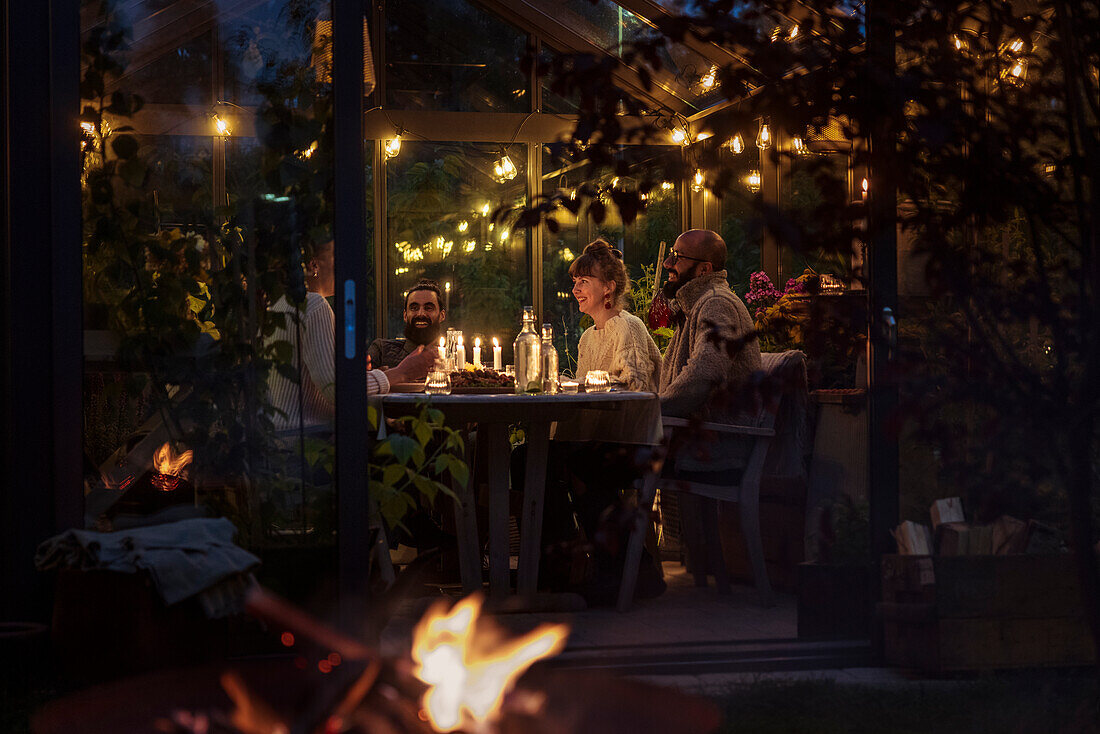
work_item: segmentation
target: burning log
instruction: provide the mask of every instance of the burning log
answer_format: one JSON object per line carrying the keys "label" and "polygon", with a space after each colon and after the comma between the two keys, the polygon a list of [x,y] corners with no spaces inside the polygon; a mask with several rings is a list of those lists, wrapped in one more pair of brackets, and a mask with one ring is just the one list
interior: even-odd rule
{"label": "burning log", "polygon": [[[168,734],[231,732],[242,734],[335,734],[343,731],[364,734],[440,734],[457,731],[479,734],[604,734],[669,731],[702,734],[715,731],[721,722],[717,707],[709,701],[673,690],[597,673],[550,669],[535,664],[563,649],[569,631],[566,625],[544,625],[513,639],[482,614],[480,594],[449,605],[444,601],[430,608],[416,628],[411,657],[383,658],[376,650],[329,627],[261,589],[250,594],[247,609],[273,626],[286,644],[313,643],[336,664],[322,667],[321,678],[290,675],[286,661],[249,661],[241,664],[243,675],[231,670],[194,679],[203,689],[188,692],[192,710],[180,705],[186,686],[153,685],[143,680],[120,684],[113,694],[102,689],[79,703],[57,701],[35,719],[42,734],[71,730],[71,723],[96,723],[87,732],[150,730],[116,708],[104,707],[105,698],[131,701],[139,698],[148,711],[158,711],[155,729]],[[217,678],[233,707],[229,713],[213,704],[208,689]],[[108,721],[111,710],[129,724]]]}

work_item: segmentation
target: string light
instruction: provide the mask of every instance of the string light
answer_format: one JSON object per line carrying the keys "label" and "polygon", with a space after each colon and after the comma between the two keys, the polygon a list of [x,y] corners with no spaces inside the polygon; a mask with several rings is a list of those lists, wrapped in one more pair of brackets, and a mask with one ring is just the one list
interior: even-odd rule
{"label": "string light", "polygon": [[717,81],[717,66],[712,65],[706,74],[701,77],[699,84],[705,90],[709,90],[713,88]]}
{"label": "string light", "polygon": [[661,184],[661,189],[667,191],[671,190],[676,186],[670,181],[663,181]]}
{"label": "string light", "polygon": [[401,136],[399,132],[397,132],[394,137],[385,141],[384,146],[384,151],[385,159],[389,160],[395,157],[400,153],[401,145]]}
{"label": "string light", "polygon": [[476,246],[476,240],[467,240],[464,244],[464,251],[467,253],[472,253]]}
{"label": "string light", "polygon": [[215,114],[213,117],[214,124],[219,136],[228,136],[231,132],[227,122]]}
{"label": "string light", "polygon": [[792,137],[792,150],[798,155],[805,155],[809,154],[809,151],[801,137]]}
{"label": "string light", "polygon": [[766,122],[761,122],[760,127],[756,141],[756,144],[759,150],[764,151],[770,147],[772,139],[770,128]]}
{"label": "string light", "polygon": [[457,228],[459,232],[466,232],[469,226],[468,221],[463,220],[458,224]]}
{"label": "string light", "polygon": [[697,193],[703,190],[705,181],[703,172],[699,169],[696,169],[691,184],[691,190]]}
{"label": "string light", "polygon": [[490,211],[490,203],[485,203],[479,210],[483,216],[487,216]]}
{"label": "string light", "polygon": [[761,187],[761,175],[760,171],[754,169],[751,170],[746,179],[746,183],[749,189],[754,193],[758,192]]}
{"label": "string light", "polygon": [[742,153],[745,149],[745,146],[743,138],[739,132],[735,136],[726,141],[725,145],[733,154],[738,155]]}
{"label": "string light", "polygon": [[516,177],[518,171],[515,165],[507,154],[502,152],[501,157],[494,162],[493,177],[497,182],[502,184]]}

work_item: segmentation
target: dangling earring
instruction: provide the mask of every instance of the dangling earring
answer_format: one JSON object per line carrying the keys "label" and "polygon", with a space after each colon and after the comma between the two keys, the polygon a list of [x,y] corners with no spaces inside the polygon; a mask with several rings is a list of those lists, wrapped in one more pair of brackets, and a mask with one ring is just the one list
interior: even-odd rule
{"label": "dangling earring", "polygon": [[605,309],[610,310],[612,307],[612,300],[610,295],[605,295],[604,304]]}

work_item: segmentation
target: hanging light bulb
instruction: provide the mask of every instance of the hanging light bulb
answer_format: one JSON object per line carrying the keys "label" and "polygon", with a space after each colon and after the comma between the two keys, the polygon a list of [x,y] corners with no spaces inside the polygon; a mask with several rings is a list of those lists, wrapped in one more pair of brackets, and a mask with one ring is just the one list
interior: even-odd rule
{"label": "hanging light bulb", "polygon": [[479,210],[483,216],[487,216],[490,211],[490,204],[486,202],[486,203],[482,205]]}
{"label": "hanging light bulb", "polygon": [[395,157],[399,154],[401,147],[401,136],[399,132],[394,135],[394,137],[385,141],[384,146],[384,155],[387,160]]}
{"label": "hanging light bulb", "polygon": [[809,151],[801,137],[792,137],[792,149],[796,155],[807,155]]}
{"label": "hanging light bulb", "polygon": [[762,121],[760,127],[758,135],[756,140],[756,144],[759,150],[764,151],[770,147],[772,140],[770,129],[767,123]]}
{"label": "hanging light bulb", "polygon": [[717,84],[717,66],[712,65],[706,74],[701,77],[699,83],[703,90],[710,90]]}
{"label": "hanging light bulb", "polygon": [[688,144],[688,137],[685,131],[680,128],[676,128],[671,131],[670,135],[673,142],[677,144],[684,145]]}
{"label": "hanging light bulb", "polygon": [[725,145],[733,154],[738,155],[742,153],[745,149],[743,138],[739,132],[735,136],[726,141]]}
{"label": "hanging light bulb", "polygon": [[457,228],[459,232],[466,232],[469,226],[468,221],[463,220],[458,224]]}
{"label": "hanging light bulb", "polygon": [[1008,83],[1014,86],[1019,86],[1023,84],[1026,79],[1027,67],[1027,61],[1020,59],[1015,61],[1009,66],[1002,70],[1000,77]]}
{"label": "hanging light bulb", "polygon": [[752,169],[749,173],[746,179],[746,183],[749,189],[754,193],[759,191],[761,187],[761,174],[759,170]]}
{"label": "hanging light bulb", "polygon": [[501,157],[494,162],[493,177],[497,182],[502,184],[514,178],[518,172],[516,167],[507,154],[502,151]]}
{"label": "hanging light bulb", "polygon": [[219,136],[228,136],[231,132],[227,122],[215,114],[213,117],[215,127]]}
{"label": "hanging light bulb", "polygon": [[861,183],[862,195],[862,199],[866,200],[868,195],[869,189],[869,182],[868,178],[864,177]]}
{"label": "hanging light bulb", "polygon": [[704,175],[700,168],[695,170],[691,185],[691,190],[696,193],[701,192],[704,188],[704,181],[705,183]]}

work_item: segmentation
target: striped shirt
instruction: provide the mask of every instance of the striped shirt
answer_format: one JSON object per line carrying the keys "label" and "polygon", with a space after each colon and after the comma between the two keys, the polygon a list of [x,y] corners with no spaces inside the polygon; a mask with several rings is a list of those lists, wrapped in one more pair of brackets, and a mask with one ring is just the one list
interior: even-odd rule
{"label": "striped shirt", "polygon": [[[317,293],[308,292],[304,312],[291,305],[283,295],[271,308],[271,312],[287,314],[285,326],[277,328],[265,341],[267,345],[283,340],[291,345],[291,366],[301,375],[300,386],[276,370],[272,370],[268,382],[269,403],[275,410],[273,421],[276,431],[297,428],[300,420],[304,426],[331,424],[334,417],[335,391],[335,316],[327,301]],[[389,382],[382,370],[370,370],[367,374],[368,394],[384,394],[389,392]],[[302,338],[300,351],[298,340],[299,332]],[[300,317],[300,325],[296,323],[296,317]]]}

